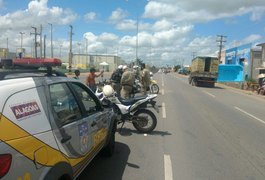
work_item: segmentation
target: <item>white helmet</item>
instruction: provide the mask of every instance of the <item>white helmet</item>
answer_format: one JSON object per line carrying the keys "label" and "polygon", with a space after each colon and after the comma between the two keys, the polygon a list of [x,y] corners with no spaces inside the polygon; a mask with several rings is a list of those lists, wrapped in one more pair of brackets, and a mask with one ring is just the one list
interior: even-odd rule
{"label": "white helmet", "polygon": [[123,70],[128,69],[127,65],[124,65],[123,68]]}
{"label": "white helmet", "polygon": [[103,92],[104,96],[109,97],[114,94],[114,90],[111,85],[105,85],[103,88]]}
{"label": "white helmet", "polygon": [[119,65],[118,68],[118,69],[122,69],[123,67],[123,65]]}
{"label": "white helmet", "polygon": [[133,69],[138,69],[140,67],[136,65],[135,66],[134,64]]}

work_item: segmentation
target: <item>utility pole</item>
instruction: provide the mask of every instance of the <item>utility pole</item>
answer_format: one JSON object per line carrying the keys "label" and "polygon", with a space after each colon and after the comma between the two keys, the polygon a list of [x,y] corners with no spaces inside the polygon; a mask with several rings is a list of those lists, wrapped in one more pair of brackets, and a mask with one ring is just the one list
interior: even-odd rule
{"label": "utility pole", "polygon": [[37,58],[37,28],[32,26],[33,30],[34,28],[34,33],[30,33],[30,34],[34,34],[34,46],[35,58]]}
{"label": "utility pole", "polygon": [[79,48],[78,55],[79,53],[78,58],[78,63],[80,63],[80,59],[81,47],[81,43],[79,41],[77,44]]}
{"label": "utility pole", "polygon": [[48,23],[51,27],[51,58],[53,58],[53,24],[49,23]]}
{"label": "utility pole", "polygon": [[192,58],[193,60],[196,56],[196,52],[192,52]]}
{"label": "utility pole", "polygon": [[[136,36],[136,63],[139,63],[138,62],[138,36],[139,32],[138,34],[139,28],[139,17],[137,13],[137,27],[136,31],[137,29]],[[137,65],[138,65],[139,64],[137,64]]]}
{"label": "utility pole", "polygon": [[219,63],[221,60],[221,54],[223,46],[223,43],[227,41],[224,39],[228,36],[221,35],[217,35],[217,39],[216,42],[218,42],[219,51],[218,56]]}
{"label": "utility pole", "polygon": [[43,30],[42,25],[41,23],[40,28],[40,34],[39,32],[40,38],[40,44],[39,42],[40,46],[40,58],[44,57],[43,56],[42,49],[43,44],[42,46],[42,28]]}
{"label": "utility pole", "polygon": [[72,71],[72,55],[73,57],[72,50],[72,42],[73,28],[71,24],[70,26],[70,43],[69,58],[69,72],[71,75]]}
{"label": "utility pole", "polygon": [[59,55],[60,59],[62,56],[62,52],[61,54],[62,48],[62,44],[59,45],[60,49]]}
{"label": "utility pole", "polygon": [[44,35],[44,58],[46,58],[46,35]]}
{"label": "utility pole", "polygon": [[21,36],[21,50],[22,52],[23,44],[23,34],[26,34],[24,32],[20,32]]}
{"label": "utility pole", "polygon": [[86,66],[87,68],[89,63],[88,62],[88,41],[85,37],[86,47]]}
{"label": "utility pole", "polygon": [[6,50],[7,52],[5,54],[5,58],[8,58],[9,56],[9,44],[8,46],[9,42],[9,40],[10,39],[6,38]]}

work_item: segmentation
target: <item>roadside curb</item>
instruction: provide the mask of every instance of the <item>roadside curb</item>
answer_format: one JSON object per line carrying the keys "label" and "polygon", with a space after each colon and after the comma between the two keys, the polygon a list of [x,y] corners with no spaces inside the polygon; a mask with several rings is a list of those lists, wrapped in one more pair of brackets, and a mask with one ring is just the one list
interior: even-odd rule
{"label": "roadside curb", "polygon": [[229,89],[236,92],[247,95],[250,95],[257,98],[265,100],[265,96],[259,95],[255,92],[250,91],[246,90],[244,90],[232,87],[224,84],[219,83],[215,83],[217,84],[215,85],[221,87],[225,89]]}

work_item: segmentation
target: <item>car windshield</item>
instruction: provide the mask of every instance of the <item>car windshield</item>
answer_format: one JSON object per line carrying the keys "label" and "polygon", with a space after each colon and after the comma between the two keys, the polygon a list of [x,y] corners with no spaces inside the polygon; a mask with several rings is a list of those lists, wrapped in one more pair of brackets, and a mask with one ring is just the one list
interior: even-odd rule
{"label": "car windshield", "polygon": [[[99,129],[99,135],[105,135],[102,129],[107,128],[107,122],[100,122],[104,110],[114,111],[119,123],[120,133],[116,133],[116,149],[113,158],[108,159],[107,163],[103,163],[100,158],[80,174],[80,179],[121,179],[125,180],[144,179],[182,179],[186,180],[209,179],[265,179],[265,47],[265,0],[74,0],[0,0],[0,69],[11,69],[24,67],[37,69],[44,66],[50,66],[68,76],[68,78],[57,78],[58,85],[60,80],[64,81],[63,88],[51,87],[53,110],[49,110],[57,115],[62,127],[66,127],[79,138],[79,133],[67,126],[73,122],[78,124],[87,115],[98,117],[90,121],[93,127],[88,124],[87,130],[91,136]],[[89,87],[102,101],[104,94],[99,90],[106,84],[111,85],[115,92],[112,97],[113,109],[97,108],[98,102],[93,93],[93,100],[87,93]],[[88,162],[99,150],[92,142],[100,142],[100,136],[83,140],[92,144]],[[158,120],[151,131],[141,132],[137,131],[148,127],[152,119]],[[86,84],[79,88],[70,84],[79,82]],[[150,94],[158,94],[154,99],[143,99]],[[74,169],[83,165],[78,159],[71,164],[77,164]],[[47,84],[52,83],[55,77],[48,77]],[[126,106],[116,96],[126,99]],[[26,73],[7,77],[28,76]],[[139,95],[143,98],[131,100]],[[154,111],[154,107],[158,107],[160,112]],[[65,146],[71,146],[65,140]],[[71,101],[76,100],[72,107]],[[147,70],[152,74],[148,75]]]}

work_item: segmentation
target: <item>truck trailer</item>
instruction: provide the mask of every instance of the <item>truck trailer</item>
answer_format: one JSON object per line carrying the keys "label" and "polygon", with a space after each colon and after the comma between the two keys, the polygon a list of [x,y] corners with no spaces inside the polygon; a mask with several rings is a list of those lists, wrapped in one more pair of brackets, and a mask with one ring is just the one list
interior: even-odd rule
{"label": "truck trailer", "polygon": [[218,68],[219,62],[218,58],[214,57],[202,56],[197,56],[199,57],[195,57],[192,61],[191,70],[191,72],[189,76],[189,84],[190,84],[194,86],[203,86],[214,87],[217,80],[218,74]]}

